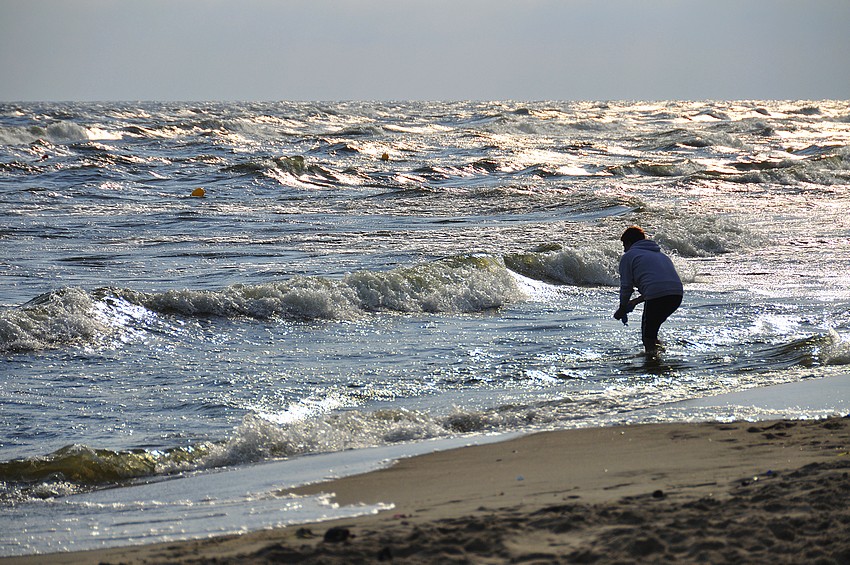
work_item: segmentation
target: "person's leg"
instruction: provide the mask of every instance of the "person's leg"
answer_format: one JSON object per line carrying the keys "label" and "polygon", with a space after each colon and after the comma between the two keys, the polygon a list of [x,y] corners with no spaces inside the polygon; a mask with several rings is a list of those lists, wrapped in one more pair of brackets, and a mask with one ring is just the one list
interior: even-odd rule
{"label": "person's leg", "polygon": [[658,335],[661,324],[679,307],[682,301],[682,296],[674,295],[659,298],[646,301],[644,305],[644,309],[642,319],[642,339],[646,352],[653,352],[657,350],[659,344]]}

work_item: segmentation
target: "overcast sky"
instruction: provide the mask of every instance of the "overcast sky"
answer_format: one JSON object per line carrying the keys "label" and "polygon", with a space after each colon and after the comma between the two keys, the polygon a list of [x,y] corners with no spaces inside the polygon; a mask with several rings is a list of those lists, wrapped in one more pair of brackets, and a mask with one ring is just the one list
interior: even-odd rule
{"label": "overcast sky", "polygon": [[71,100],[472,100],[850,99],[850,0],[0,0],[0,101]]}

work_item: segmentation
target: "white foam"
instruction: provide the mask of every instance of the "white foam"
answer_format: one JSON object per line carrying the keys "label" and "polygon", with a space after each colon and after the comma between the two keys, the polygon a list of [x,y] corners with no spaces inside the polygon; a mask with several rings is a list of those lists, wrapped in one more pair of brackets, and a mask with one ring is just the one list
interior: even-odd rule
{"label": "white foam", "polygon": [[619,280],[617,268],[619,257],[618,253],[613,245],[589,245],[581,248],[519,254],[506,257],[506,264],[513,270],[529,278],[562,284],[616,286]]}
{"label": "white foam", "polygon": [[850,364],[850,341],[846,340],[835,330],[830,328],[828,334],[829,341],[824,345],[818,348],[816,355],[821,363],[828,365],[846,365]]}
{"label": "white foam", "polygon": [[244,316],[263,318],[278,316],[288,319],[318,319],[341,320],[353,319],[365,313],[384,310],[403,312],[477,312],[498,307],[523,298],[521,291],[500,260],[486,257],[457,258],[411,267],[404,267],[385,272],[360,271],[347,275],[340,280],[317,277],[298,277],[280,282],[257,285],[235,285],[219,291],[174,290],[137,297],[147,307],[160,312],[173,312],[194,316]]}
{"label": "white foam", "polygon": [[112,332],[109,326],[103,319],[93,315],[94,302],[89,294],[78,288],[68,288],[61,291],[44,295],[22,307],[0,311],[0,351],[16,351],[37,350],[59,344],[91,341]]}

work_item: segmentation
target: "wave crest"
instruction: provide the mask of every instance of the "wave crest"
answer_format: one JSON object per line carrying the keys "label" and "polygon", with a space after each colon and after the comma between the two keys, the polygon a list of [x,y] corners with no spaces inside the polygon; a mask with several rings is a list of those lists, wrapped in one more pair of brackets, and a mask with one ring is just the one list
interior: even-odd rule
{"label": "wave crest", "polygon": [[108,332],[108,325],[101,319],[93,315],[95,302],[90,294],[79,288],[68,288],[38,296],[20,308],[0,311],[0,352],[9,351],[26,351],[42,349],[54,345],[91,341]]}
{"label": "wave crest", "polygon": [[156,450],[136,449],[119,451],[80,445],[69,445],[47,455],[0,462],[0,485],[6,485],[2,497],[10,501],[53,497],[124,484],[137,479],[257,462],[269,459],[339,451],[503,429],[516,425],[529,425],[535,417],[524,411],[494,409],[483,412],[469,412],[456,409],[444,415],[436,416],[427,411],[400,408],[370,411],[348,410],[282,422],[271,415],[248,411],[227,439],[215,442],[201,442],[193,446]]}
{"label": "wave crest", "polygon": [[461,256],[410,267],[402,267],[385,272],[363,271],[352,273],[339,280],[320,277],[296,277],[288,280],[255,285],[238,284],[219,290],[178,289],[161,292],[142,292],[129,289],[103,288],[90,292],[77,288],[67,288],[45,294],[20,307],[0,311],[0,351],[34,351],[63,345],[92,344],[146,329],[158,314],[198,317],[249,318],[262,319],[277,318],[296,321],[331,320],[351,320],[368,313],[386,311],[409,313],[471,313],[491,310],[522,299],[525,295],[500,258],[484,256]]}
{"label": "wave crest", "polygon": [[45,141],[53,143],[68,143],[98,140],[116,140],[122,137],[120,133],[112,132],[96,127],[86,127],[69,121],[59,121],[45,125],[17,126],[0,127],[0,145],[27,145],[41,141]]}
{"label": "wave crest", "polygon": [[387,272],[361,271],[350,274],[339,280],[316,277],[297,277],[287,281],[256,285],[235,285],[220,291],[177,290],[147,295],[134,293],[133,300],[156,312],[198,316],[270,318],[276,316],[293,320],[338,319],[352,319],[366,312],[386,311],[407,312],[478,312],[496,308],[521,298],[522,294],[501,260],[491,257],[470,257],[453,258],[412,267],[398,268]]}
{"label": "wave crest", "polygon": [[575,249],[563,249],[557,246],[553,249],[544,249],[535,252],[512,254],[505,257],[505,263],[512,270],[526,277],[554,284],[615,286],[619,284],[618,266],[619,256],[615,247],[611,245],[606,247]]}

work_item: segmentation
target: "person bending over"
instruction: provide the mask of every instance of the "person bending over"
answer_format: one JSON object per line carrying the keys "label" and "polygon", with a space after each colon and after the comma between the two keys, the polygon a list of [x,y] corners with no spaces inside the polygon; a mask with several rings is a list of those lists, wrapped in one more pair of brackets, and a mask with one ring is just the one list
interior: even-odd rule
{"label": "person bending over", "polygon": [[[671,260],[661,250],[658,244],[646,238],[646,234],[640,227],[631,226],[620,236],[625,251],[619,263],[620,285],[620,296],[619,307],[614,314],[615,319],[627,322],[627,314],[633,310],[638,303],[645,302],[641,330],[642,340],[647,353],[655,353],[660,345],[658,335],[661,324],[680,306],[683,298],[683,284]],[[639,298],[631,299],[635,287],[640,292]]]}

